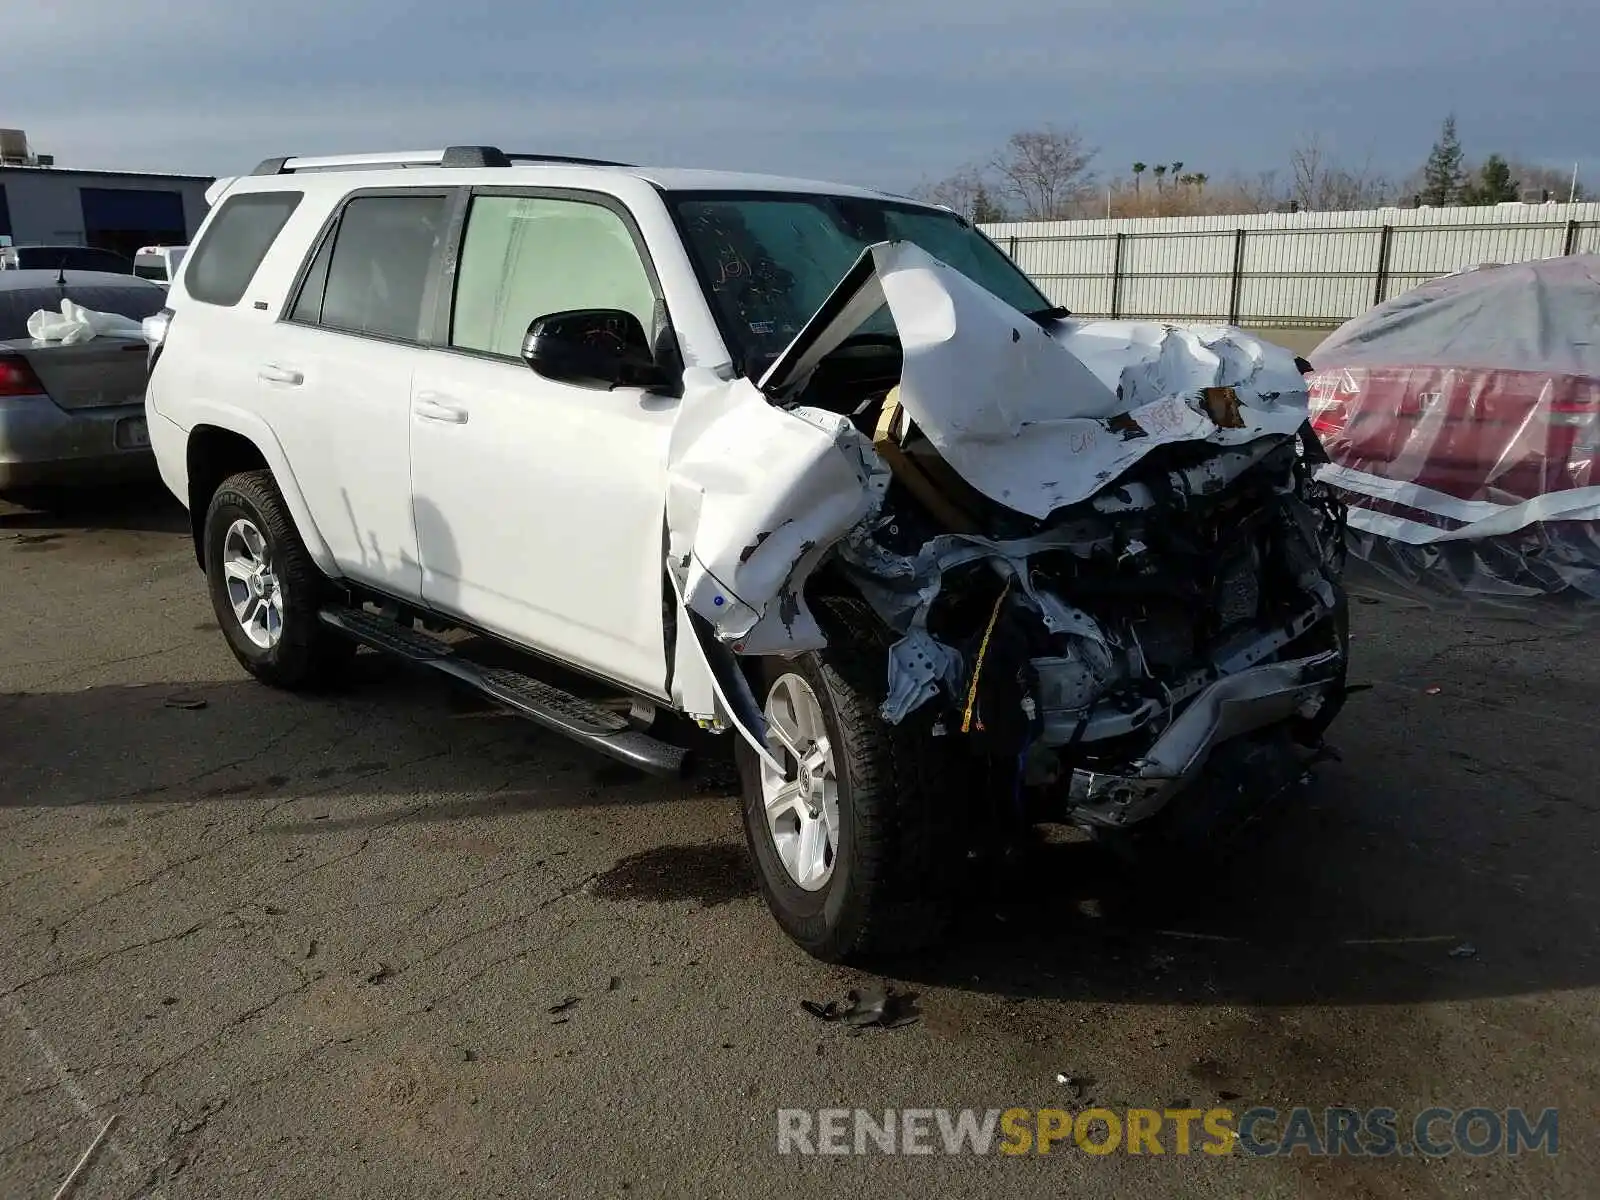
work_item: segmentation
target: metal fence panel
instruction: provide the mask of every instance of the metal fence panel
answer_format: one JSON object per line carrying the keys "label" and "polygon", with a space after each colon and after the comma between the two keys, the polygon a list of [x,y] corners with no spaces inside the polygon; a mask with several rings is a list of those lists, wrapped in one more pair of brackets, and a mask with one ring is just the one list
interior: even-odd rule
{"label": "metal fence panel", "polygon": [[1600,203],[1457,208],[1044,222],[1000,223],[982,227],[1054,300],[1085,316],[1150,317],[1178,321],[1220,321],[1263,326],[1332,327],[1428,279],[1482,263],[1513,263],[1572,253],[1600,253]]}

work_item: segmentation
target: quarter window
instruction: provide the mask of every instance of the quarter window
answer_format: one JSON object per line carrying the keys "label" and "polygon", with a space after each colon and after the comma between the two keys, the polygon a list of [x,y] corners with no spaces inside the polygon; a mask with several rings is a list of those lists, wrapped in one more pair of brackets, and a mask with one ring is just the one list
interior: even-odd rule
{"label": "quarter window", "polygon": [[277,236],[303,197],[299,192],[274,191],[239,195],[225,200],[196,249],[184,284],[190,296],[203,302],[227,307],[238,303]]}
{"label": "quarter window", "polygon": [[528,325],[542,315],[580,309],[615,309],[633,314],[652,338],[658,309],[655,292],[629,228],[617,213],[600,204],[577,200],[486,195],[472,200],[459,264],[450,343],[459,348],[509,357],[519,357]]}

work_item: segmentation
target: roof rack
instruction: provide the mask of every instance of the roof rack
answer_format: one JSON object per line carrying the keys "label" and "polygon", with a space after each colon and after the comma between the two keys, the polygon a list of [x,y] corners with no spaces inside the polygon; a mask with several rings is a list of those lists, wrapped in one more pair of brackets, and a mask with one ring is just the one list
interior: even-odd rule
{"label": "roof rack", "polygon": [[540,163],[610,167],[621,167],[631,165],[602,159],[542,154],[508,153],[496,147],[462,145],[436,150],[320,156],[277,157],[264,160],[253,170],[252,175],[271,175],[326,170],[432,167],[455,168],[509,167],[521,163]]}

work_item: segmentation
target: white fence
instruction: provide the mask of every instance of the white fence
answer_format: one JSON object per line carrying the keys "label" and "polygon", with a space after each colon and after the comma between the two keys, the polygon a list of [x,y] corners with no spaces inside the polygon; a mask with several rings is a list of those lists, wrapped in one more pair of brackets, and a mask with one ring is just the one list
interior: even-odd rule
{"label": "white fence", "polygon": [[1218,321],[1257,327],[1331,328],[1428,279],[1481,263],[1508,263],[1575,253],[1600,253],[1600,202],[1435,209],[1384,209],[1364,211],[987,224],[982,227],[1054,300],[1081,315],[1162,319],[1181,322]]}

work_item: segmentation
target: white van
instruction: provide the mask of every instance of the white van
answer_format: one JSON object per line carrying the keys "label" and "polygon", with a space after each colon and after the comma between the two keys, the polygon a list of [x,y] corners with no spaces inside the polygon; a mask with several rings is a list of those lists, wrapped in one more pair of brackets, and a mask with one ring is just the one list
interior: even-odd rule
{"label": "white van", "polygon": [[134,262],[134,275],[168,286],[176,274],[188,246],[145,246],[137,251]]}

